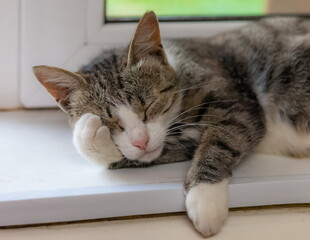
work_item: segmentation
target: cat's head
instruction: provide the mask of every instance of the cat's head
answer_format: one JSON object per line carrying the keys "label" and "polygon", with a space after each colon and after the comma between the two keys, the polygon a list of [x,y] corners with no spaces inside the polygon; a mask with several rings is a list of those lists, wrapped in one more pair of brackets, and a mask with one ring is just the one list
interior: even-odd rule
{"label": "cat's head", "polygon": [[101,117],[103,124],[109,127],[113,140],[127,159],[149,162],[158,157],[163,149],[168,129],[180,109],[181,99],[174,70],[168,63],[161,41],[158,23],[156,16],[153,12],[147,12],[141,19],[128,48],[124,50],[115,50],[104,53],[90,64],[77,73],[70,72],[63,69],[45,66],[34,67],[34,73],[40,82],[57,101],[61,109],[69,114],[72,125],[85,113],[92,113]]}

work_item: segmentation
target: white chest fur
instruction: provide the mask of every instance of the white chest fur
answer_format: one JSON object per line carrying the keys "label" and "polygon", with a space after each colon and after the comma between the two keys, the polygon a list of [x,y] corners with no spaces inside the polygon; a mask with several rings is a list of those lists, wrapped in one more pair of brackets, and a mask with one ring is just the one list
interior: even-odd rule
{"label": "white chest fur", "polygon": [[297,131],[288,123],[279,119],[280,120],[267,120],[267,132],[260,144],[255,148],[254,152],[278,155],[283,155],[297,157],[310,157],[310,134],[305,134]]}

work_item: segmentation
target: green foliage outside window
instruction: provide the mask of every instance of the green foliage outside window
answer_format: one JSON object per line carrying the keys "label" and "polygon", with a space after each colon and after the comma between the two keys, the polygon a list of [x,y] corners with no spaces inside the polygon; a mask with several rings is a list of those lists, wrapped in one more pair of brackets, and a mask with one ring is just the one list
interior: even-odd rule
{"label": "green foliage outside window", "polygon": [[106,10],[107,18],[137,17],[141,16],[146,10],[153,10],[159,16],[167,17],[171,16],[173,17],[180,16],[184,17],[187,16],[255,16],[264,14],[265,8],[265,0],[106,0]]}

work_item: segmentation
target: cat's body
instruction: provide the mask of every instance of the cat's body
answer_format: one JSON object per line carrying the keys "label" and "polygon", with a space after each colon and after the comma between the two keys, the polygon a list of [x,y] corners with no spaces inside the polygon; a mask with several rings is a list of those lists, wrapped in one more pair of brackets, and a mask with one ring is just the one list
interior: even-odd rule
{"label": "cat's body", "polygon": [[303,157],[310,156],[310,36],[310,20],[299,18],[272,18],[253,23],[241,29],[226,33],[207,39],[164,40],[162,48],[156,18],[153,13],[147,13],[142,19],[128,49],[121,49],[105,52],[76,75],[63,70],[41,67],[34,69],[38,78],[69,114],[74,128],[74,143],[80,153],[89,159],[105,164],[112,168],[135,166],[144,166],[192,159],[192,165],[185,184],[187,210],[197,229],[208,237],[219,230],[227,216],[227,185],[233,168],[253,150],[269,153]]}
{"label": "cat's body", "polygon": [[[239,30],[226,33],[207,39],[173,40],[164,45],[169,61],[177,71],[183,89],[190,89],[184,92],[183,102],[187,103],[183,110],[207,101],[225,101],[227,106],[221,106],[228,109],[235,104],[229,100],[242,100],[250,101],[258,115],[261,107],[264,113],[262,131],[265,126],[267,131],[262,142],[255,150],[261,152],[302,157],[310,157],[310,137],[309,133],[310,123],[310,72],[310,20],[291,18],[270,18],[249,25]],[[259,103],[260,107],[255,107],[255,103]],[[279,145],[276,141],[281,141]]]}

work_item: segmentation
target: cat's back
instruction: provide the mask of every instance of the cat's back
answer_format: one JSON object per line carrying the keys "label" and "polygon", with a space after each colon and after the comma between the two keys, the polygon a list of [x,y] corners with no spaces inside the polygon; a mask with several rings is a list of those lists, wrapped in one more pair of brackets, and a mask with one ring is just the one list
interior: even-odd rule
{"label": "cat's back", "polygon": [[266,40],[272,40],[270,39],[278,40],[282,42],[291,41],[288,37],[295,36],[304,36],[310,33],[310,18],[306,17],[268,17],[252,22],[237,30],[225,33],[214,38],[215,41],[221,42],[221,36],[224,41],[231,38],[234,34],[238,39],[239,34],[239,41],[243,36],[256,41],[260,40],[261,44],[264,44]]}
{"label": "cat's back", "polygon": [[[310,46],[310,18],[284,17],[273,17],[269,18],[265,18],[247,25],[240,29],[222,34],[210,39],[210,43],[215,46],[222,48],[225,51],[230,52],[237,57],[242,58],[252,64],[252,63],[262,65],[258,67],[264,67],[264,61],[270,64],[272,63],[267,61],[273,61],[277,58],[282,61],[286,58],[293,58],[300,59],[308,56],[308,53],[301,56],[301,52],[309,50]],[[251,67],[256,67],[252,65]]]}
{"label": "cat's back", "polygon": [[[310,155],[310,60],[310,18],[282,17],[275,17],[260,20],[249,24],[239,29],[228,32],[206,39],[186,39],[174,40],[171,48],[174,54],[179,54],[180,58],[184,63],[193,62],[203,69],[214,69],[213,74],[218,74],[222,76],[226,76],[226,80],[236,92],[242,95],[243,91],[252,92],[265,112],[267,133],[258,149],[262,152],[297,155],[301,156]],[[212,77],[205,81],[212,81]]]}
{"label": "cat's back", "polygon": [[[286,17],[271,17],[250,23],[241,28],[223,33],[210,38],[177,39],[164,41],[164,46],[168,54],[168,58],[172,65],[198,65],[204,69],[219,71],[216,73],[224,72],[233,78],[235,75],[246,79],[248,83],[253,85],[259,83],[259,87],[269,91],[273,81],[273,76],[269,76],[275,69],[275,72],[288,71],[287,66],[292,64],[293,59],[297,65],[303,65],[310,60],[310,18]],[[239,71],[241,74],[234,74]],[[268,82],[262,80],[272,80]]]}
{"label": "cat's back", "polygon": [[252,22],[238,29],[222,33],[212,37],[206,38],[169,39],[164,41],[164,45],[170,53],[171,50],[175,54],[182,54],[188,57],[192,56],[197,60],[200,58],[217,58],[217,60],[221,60],[219,57],[225,52],[230,52],[241,57],[241,56],[249,60],[257,55],[252,53],[261,54],[269,54],[270,58],[272,53],[279,53],[284,50],[290,50],[295,47],[302,44],[310,44],[310,18],[304,17],[269,17],[256,21]]}

